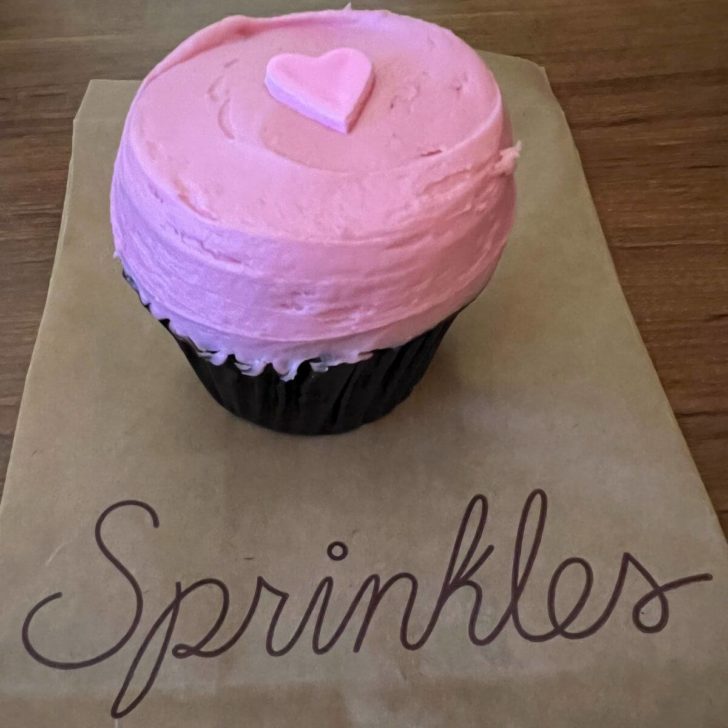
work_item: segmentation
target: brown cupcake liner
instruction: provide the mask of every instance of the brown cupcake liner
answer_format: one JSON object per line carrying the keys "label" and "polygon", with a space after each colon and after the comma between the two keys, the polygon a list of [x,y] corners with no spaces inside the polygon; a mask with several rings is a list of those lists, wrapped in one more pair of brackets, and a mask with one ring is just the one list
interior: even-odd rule
{"label": "brown cupcake liner", "polygon": [[[283,380],[270,363],[255,376],[241,372],[240,365],[232,355],[219,365],[209,361],[209,352],[200,351],[190,339],[176,335],[170,328],[168,319],[159,321],[175,339],[201,382],[216,401],[235,415],[272,430],[294,434],[310,435],[343,433],[380,418],[408,397],[425,372],[457,312],[429,330],[398,347],[374,351],[368,359],[352,364],[338,364],[323,370],[315,360],[303,362],[292,379]],[[124,272],[126,280],[137,290],[133,280]]]}

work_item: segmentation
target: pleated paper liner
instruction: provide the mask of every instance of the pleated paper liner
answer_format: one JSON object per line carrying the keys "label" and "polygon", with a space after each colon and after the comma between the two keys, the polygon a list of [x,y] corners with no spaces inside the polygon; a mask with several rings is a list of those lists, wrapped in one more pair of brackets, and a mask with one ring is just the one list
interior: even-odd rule
{"label": "pleated paper liner", "polygon": [[[434,327],[401,346],[374,351],[368,359],[352,364],[339,364],[321,371],[314,361],[302,362],[294,378],[284,381],[269,363],[259,375],[252,376],[241,371],[239,362],[231,355],[222,364],[216,364],[188,338],[180,336],[170,329],[168,320],[159,321],[174,338],[203,385],[218,403],[235,415],[272,430],[293,434],[312,435],[343,433],[380,418],[406,399],[423,376],[457,312]],[[136,291],[133,279],[125,272],[124,277]]]}

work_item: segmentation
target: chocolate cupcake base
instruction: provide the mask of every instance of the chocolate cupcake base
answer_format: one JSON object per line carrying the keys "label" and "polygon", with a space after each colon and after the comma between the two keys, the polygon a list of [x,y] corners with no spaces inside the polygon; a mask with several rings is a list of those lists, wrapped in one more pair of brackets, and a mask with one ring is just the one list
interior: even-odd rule
{"label": "chocolate cupcake base", "polygon": [[[241,372],[234,356],[229,356],[222,364],[214,364],[188,339],[177,335],[170,329],[168,320],[160,321],[175,339],[201,382],[218,403],[235,415],[272,430],[294,434],[311,435],[343,433],[384,416],[408,396],[424,374],[456,313],[421,335],[398,347],[374,351],[369,359],[352,364],[338,364],[321,372],[315,362],[307,361],[301,364],[294,378],[284,381],[270,364],[255,377]],[[125,273],[126,280],[136,289],[133,280]]]}
{"label": "chocolate cupcake base", "polygon": [[326,371],[315,371],[309,361],[302,363],[293,379],[284,382],[270,364],[255,377],[240,372],[232,356],[219,366],[200,356],[195,345],[171,332],[198,377],[217,402],[234,414],[264,427],[282,432],[309,435],[343,433],[384,416],[407,397],[424,374],[442,338],[453,320],[454,316],[402,346],[375,351],[369,359],[353,364],[341,364],[329,367]]}

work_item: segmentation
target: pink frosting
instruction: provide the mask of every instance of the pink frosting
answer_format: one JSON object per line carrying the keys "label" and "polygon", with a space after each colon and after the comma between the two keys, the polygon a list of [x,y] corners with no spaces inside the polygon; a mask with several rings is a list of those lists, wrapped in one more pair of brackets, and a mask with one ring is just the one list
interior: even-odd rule
{"label": "pink frosting", "polygon": [[[302,360],[319,359],[326,365],[358,361],[375,349],[397,346],[422,333],[472,300],[490,279],[512,224],[514,205],[513,167],[516,155],[497,83],[478,55],[452,33],[436,25],[387,12],[344,9],[261,19],[232,16],[196,33],[163,60],[143,82],[129,111],[113,175],[111,215],[117,253],[152,313],[220,362],[231,353],[253,374],[271,362],[282,375],[292,377]],[[358,48],[372,63],[375,82],[358,121],[348,135],[335,132],[274,99],[265,87],[266,65],[282,51],[316,56],[340,47]]]}

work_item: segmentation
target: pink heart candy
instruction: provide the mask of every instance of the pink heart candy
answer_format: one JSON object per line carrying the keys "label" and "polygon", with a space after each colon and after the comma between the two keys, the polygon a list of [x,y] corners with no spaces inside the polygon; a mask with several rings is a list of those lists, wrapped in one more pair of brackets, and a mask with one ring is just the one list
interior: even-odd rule
{"label": "pink heart candy", "polygon": [[374,80],[372,63],[361,51],[351,48],[338,48],[317,57],[294,53],[284,53],[275,56],[267,63],[265,83],[272,97],[301,114],[341,133],[348,133],[356,122],[370,94]]}

